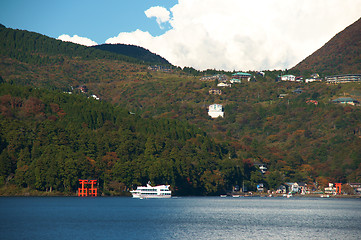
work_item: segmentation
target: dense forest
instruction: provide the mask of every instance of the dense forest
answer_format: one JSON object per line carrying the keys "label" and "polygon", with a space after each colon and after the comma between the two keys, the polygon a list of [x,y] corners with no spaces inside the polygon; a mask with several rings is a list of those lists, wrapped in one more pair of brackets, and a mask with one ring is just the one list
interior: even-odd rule
{"label": "dense forest", "polygon": [[[222,95],[209,94],[209,90],[217,87],[217,81],[209,82],[200,81],[201,76],[222,73],[231,78],[233,72],[210,70],[200,72],[190,67],[182,69],[175,68],[169,73],[149,71],[146,64],[140,60],[56,40],[32,32],[0,28],[1,41],[0,48],[0,185],[42,191],[75,192],[78,178],[98,178],[103,194],[120,194],[136,185],[145,184],[149,180],[156,184],[171,184],[176,195],[217,194],[231,190],[233,186],[245,184],[248,190],[255,190],[258,183],[264,183],[267,189],[275,189],[283,182],[305,182],[316,187],[326,186],[330,182],[361,182],[361,110],[359,106],[337,105],[330,101],[339,97],[351,97],[361,100],[361,85],[357,83],[334,85],[318,82],[308,84],[299,82],[278,82],[278,75],[290,73],[307,76],[310,72],[297,69],[256,72],[252,72],[252,81],[233,85],[229,88],[222,88]],[[225,118],[211,119],[207,113],[207,107],[214,103],[223,104]],[[263,175],[257,167],[258,163],[267,165],[268,171]],[[89,92],[81,92],[77,86],[86,86]],[[98,101],[90,97],[93,93],[103,100]]]}
{"label": "dense forest", "polygon": [[171,64],[167,61],[167,60],[160,56],[150,52],[150,51],[141,47],[132,45],[120,44],[100,44],[102,45],[97,45],[92,47],[94,48],[114,53],[120,54],[142,60],[146,63],[152,64],[169,65]]}
{"label": "dense forest", "polygon": [[[144,63],[144,59],[138,59],[124,55],[119,52],[115,53],[108,51],[103,51],[96,48],[83,46],[69,42],[64,42],[60,40],[53,39],[43,35],[36,33],[23,30],[15,30],[10,28],[6,28],[2,24],[2,28],[0,25],[0,37],[1,41],[0,50],[0,54],[6,56],[19,60],[22,62],[39,65],[47,65],[59,63],[63,63],[64,57],[73,58],[79,58],[87,60],[102,59],[118,60],[131,63]],[[151,58],[149,58],[152,64]]]}
{"label": "dense forest", "polygon": [[228,147],[215,143],[200,129],[183,121],[164,119],[144,119],[123,109],[104,102],[84,97],[86,96],[5,84],[1,84],[0,93],[0,180],[1,184],[15,184],[19,187],[35,189],[42,191],[56,191],[74,194],[78,186],[78,178],[98,178],[103,194],[120,194],[135,185],[145,184],[149,180],[156,184],[167,183],[172,185],[177,195],[191,194],[193,195],[222,193],[245,180],[249,180],[250,188],[256,184],[253,175],[260,175],[252,163],[233,158],[233,153],[229,152]]}

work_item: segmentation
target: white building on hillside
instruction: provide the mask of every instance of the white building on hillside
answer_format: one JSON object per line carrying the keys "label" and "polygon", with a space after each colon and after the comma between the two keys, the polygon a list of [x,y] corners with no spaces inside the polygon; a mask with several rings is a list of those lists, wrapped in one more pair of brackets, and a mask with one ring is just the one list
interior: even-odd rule
{"label": "white building on hillside", "polygon": [[282,75],[281,78],[282,81],[296,81],[296,77],[293,75]]}
{"label": "white building on hillside", "polygon": [[224,117],[224,114],[222,105],[218,104],[213,104],[208,107],[209,111],[208,109],[208,115],[212,117],[213,118]]}
{"label": "white building on hillside", "polygon": [[218,83],[217,86],[218,87],[230,87],[233,85],[229,84],[226,83],[222,82],[220,82],[222,83]]}

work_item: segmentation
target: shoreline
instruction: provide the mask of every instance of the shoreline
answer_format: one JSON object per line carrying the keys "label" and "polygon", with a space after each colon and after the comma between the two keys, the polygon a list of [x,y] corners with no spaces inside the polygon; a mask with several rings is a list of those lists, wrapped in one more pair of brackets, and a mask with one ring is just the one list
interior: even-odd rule
{"label": "shoreline", "polygon": [[[54,191],[50,192],[40,191],[28,188],[19,188],[13,185],[8,186],[2,186],[0,189],[0,197],[78,197],[76,193],[69,193]],[[319,193],[315,194],[292,194],[291,198],[351,198],[355,199],[360,198],[361,200],[361,195],[342,195],[322,194]],[[252,192],[252,194],[248,194],[242,193],[224,194],[229,198],[234,197],[249,198],[260,198],[258,197],[265,198],[288,198],[283,194],[277,194],[255,193]],[[128,196],[127,193],[117,194],[113,194],[107,195],[100,195],[96,197],[131,197],[131,195]],[[171,196],[174,197],[197,197],[197,196],[187,195],[185,196]],[[217,197],[221,195],[212,195],[208,197]],[[208,196],[198,196],[200,197],[206,197]]]}
{"label": "shoreline", "polygon": [[[323,194],[293,194],[289,197],[292,198],[361,198],[361,195],[341,195]],[[256,197],[275,198],[287,198],[286,194],[274,194],[256,193],[251,194],[253,195],[235,194],[233,195],[238,195],[241,197]],[[231,195],[227,195],[231,197],[233,196]]]}

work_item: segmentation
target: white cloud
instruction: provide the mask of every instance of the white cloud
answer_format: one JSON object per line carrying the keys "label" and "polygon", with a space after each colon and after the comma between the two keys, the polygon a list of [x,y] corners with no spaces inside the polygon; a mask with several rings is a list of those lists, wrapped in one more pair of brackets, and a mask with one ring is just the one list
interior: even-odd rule
{"label": "white cloud", "polygon": [[154,37],[147,32],[139,30],[129,33],[122,33],[107,40],[106,43],[122,43],[139,45],[166,58],[173,64],[179,66],[190,66],[200,69],[251,70],[279,69],[290,68],[318,49],[336,34],[355,21],[360,17],[361,7],[358,0],[256,0],[252,1],[246,0],[179,0],[177,4],[171,9],[172,19],[168,10],[160,7],[149,8],[146,12],[147,17],[156,17],[158,24],[169,22],[172,28],[162,35]]}
{"label": "white cloud", "polygon": [[128,44],[133,44],[136,42],[138,43],[135,45],[143,46],[141,45],[146,45],[151,42],[154,38],[149,32],[144,32],[140,30],[136,30],[136,31],[128,33],[126,32],[120,33],[117,37],[109,38],[110,39],[106,40],[106,43],[111,44],[115,44],[120,43],[118,39],[122,39],[121,43]]}
{"label": "white cloud", "polygon": [[162,23],[168,22],[170,19],[170,13],[166,8],[158,6],[156,6],[150,8],[144,12],[145,14],[148,18],[155,17],[158,24],[161,29],[163,29]]}
{"label": "white cloud", "polygon": [[72,42],[78,44],[87,46],[91,46],[98,45],[98,44],[90,39],[83,37],[77,36],[79,35],[75,35],[72,37],[68,35],[64,34],[60,36],[57,39],[67,42]]}

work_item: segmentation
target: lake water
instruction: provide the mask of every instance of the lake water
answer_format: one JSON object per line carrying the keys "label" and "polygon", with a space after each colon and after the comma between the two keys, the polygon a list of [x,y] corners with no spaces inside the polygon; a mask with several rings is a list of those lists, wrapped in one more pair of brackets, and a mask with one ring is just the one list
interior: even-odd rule
{"label": "lake water", "polygon": [[30,239],[34,240],[47,239],[179,239],[302,239],[361,239],[361,199],[356,199],[284,198],[251,198],[243,197],[239,198],[201,197],[188,197],[165,199],[137,199],[118,197],[81,198],[77,197],[2,197],[0,201],[0,239]]}

